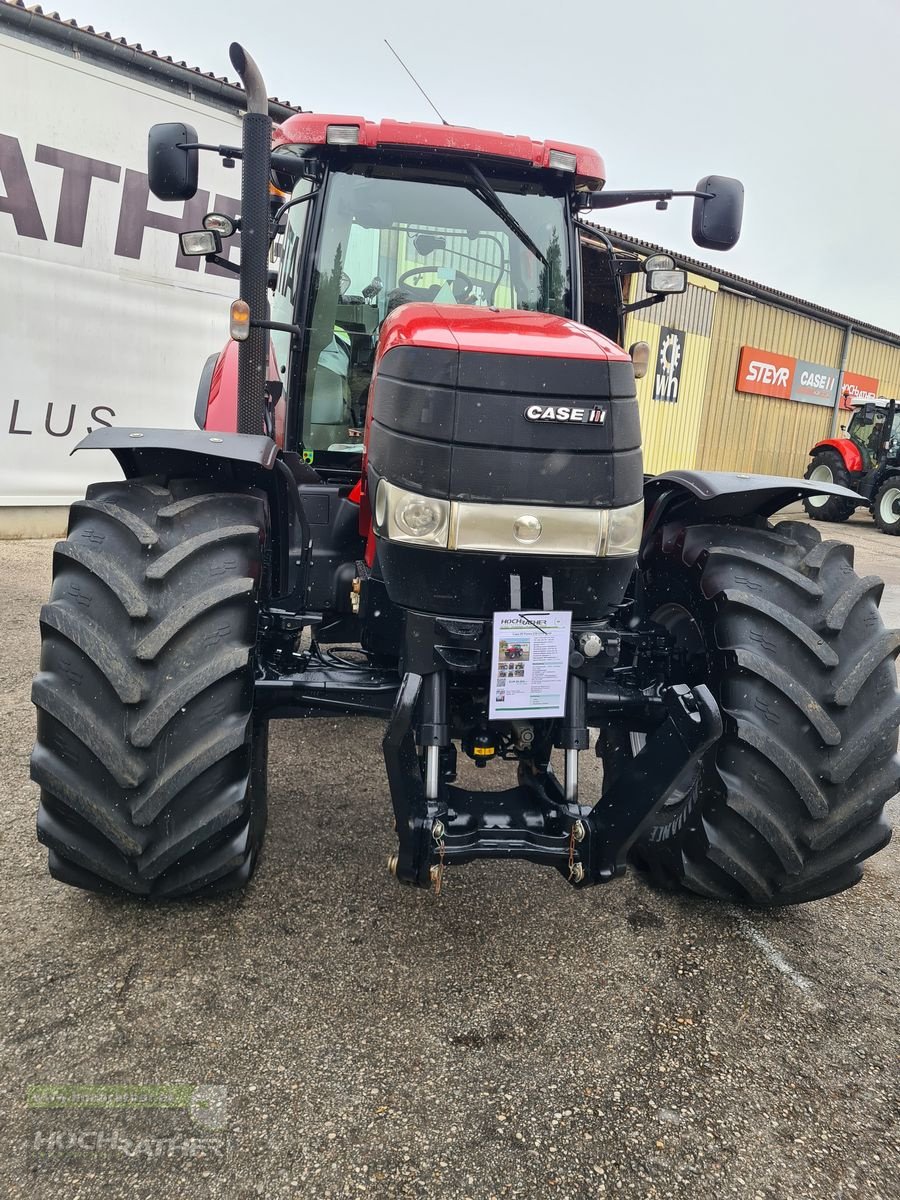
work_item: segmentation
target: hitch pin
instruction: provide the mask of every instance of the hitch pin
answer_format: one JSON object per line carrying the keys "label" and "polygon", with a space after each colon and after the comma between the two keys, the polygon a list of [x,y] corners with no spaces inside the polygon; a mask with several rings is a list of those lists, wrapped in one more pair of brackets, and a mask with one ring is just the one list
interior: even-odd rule
{"label": "hitch pin", "polygon": [[429,744],[426,748],[426,768],[425,791],[426,798],[430,800],[437,799],[439,784],[439,759],[440,747]]}
{"label": "hitch pin", "polygon": [[578,749],[565,749],[565,799],[568,804],[573,804],[577,802],[578,794]]}

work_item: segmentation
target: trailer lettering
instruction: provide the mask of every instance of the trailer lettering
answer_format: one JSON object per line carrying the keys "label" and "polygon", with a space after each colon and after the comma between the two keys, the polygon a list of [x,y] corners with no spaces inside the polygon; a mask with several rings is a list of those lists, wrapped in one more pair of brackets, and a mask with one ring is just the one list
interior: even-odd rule
{"label": "trailer lettering", "polygon": [[[62,172],[55,212],[54,244],[83,248],[90,204],[95,194],[94,180],[121,185],[114,254],[138,260],[143,253],[143,235],[145,228],[174,233],[200,228],[209,204],[209,192],[200,191],[182,207],[181,216],[150,210],[147,176],[143,172],[125,169],[118,165],[48,145],[37,144],[34,161],[46,166],[56,167]],[[11,135],[0,134],[0,215],[9,213],[17,236],[49,241],[19,140]],[[217,193],[213,210],[235,217],[240,213],[240,202],[233,197]],[[176,242],[176,268],[199,272],[202,258],[183,256]],[[232,252],[239,248],[239,234],[224,242],[221,258],[233,262]],[[232,272],[216,264],[203,262],[204,274],[233,278]]]}
{"label": "trailer lettering", "polygon": [[[67,415],[64,408],[58,412],[54,412],[55,404],[52,400],[43,407],[43,432],[54,438],[64,438],[74,434],[79,437],[84,433],[91,433],[97,427],[111,428],[117,412],[106,404],[99,404],[92,407],[89,416],[89,423],[85,423],[82,428],[77,428],[78,404],[70,403]],[[15,397],[11,402],[8,435],[33,436],[41,418],[33,409],[30,419],[22,411],[22,401]]]}
{"label": "trailer lettering", "polygon": [[60,168],[63,172],[54,238],[55,243],[82,247],[92,183],[95,178],[118,183],[122,168],[110,163],[38,144],[35,157],[37,162]]}
{"label": "trailer lettering", "polygon": [[0,176],[6,191],[6,197],[0,196],[0,213],[10,213],[18,235],[46,241],[46,235],[32,186],[18,140],[11,136],[0,133]]}
{"label": "trailer lettering", "polygon": [[[198,190],[194,197],[183,204],[181,217],[152,211],[148,207],[150,195],[148,177],[145,173],[126,168],[122,200],[116,239],[115,254],[139,260],[141,254],[145,227],[177,234],[184,231],[202,228],[202,219],[208,209],[209,192]],[[175,265],[195,271],[199,270],[200,258],[181,255],[180,248]]]}

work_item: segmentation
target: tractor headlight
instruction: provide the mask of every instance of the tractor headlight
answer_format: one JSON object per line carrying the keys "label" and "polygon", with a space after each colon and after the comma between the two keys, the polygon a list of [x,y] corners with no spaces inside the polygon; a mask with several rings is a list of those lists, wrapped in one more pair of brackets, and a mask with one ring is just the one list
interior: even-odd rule
{"label": "tractor headlight", "polygon": [[376,531],[392,541],[414,543],[418,545],[446,548],[448,543],[450,505],[449,501],[412,492],[381,480],[377,489],[374,512]]}
{"label": "tractor headlight", "polygon": [[640,548],[643,525],[644,504],[642,500],[634,504],[608,510],[608,526],[606,552],[607,556],[626,556],[636,554]]}
{"label": "tractor headlight", "polygon": [[398,527],[410,536],[418,539],[432,538],[442,525],[443,515],[439,503],[426,497],[409,497],[402,500],[395,510],[395,517]]}
{"label": "tractor headlight", "polygon": [[638,553],[643,523],[643,501],[619,508],[570,508],[558,506],[533,506],[451,501],[413,492],[382,479],[378,482],[373,509],[375,533],[391,541],[460,551],[574,557],[624,557]]}

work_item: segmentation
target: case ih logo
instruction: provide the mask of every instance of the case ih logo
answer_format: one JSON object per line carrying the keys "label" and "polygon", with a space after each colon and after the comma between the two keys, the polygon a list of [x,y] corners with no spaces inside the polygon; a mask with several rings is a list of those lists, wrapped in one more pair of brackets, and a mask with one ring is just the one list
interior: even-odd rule
{"label": "case ih logo", "polygon": [[744,346],[741,351],[736,387],[736,391],[785,399],[791,398],[796,359],[751,347]]}
{"label": "case ih logo", "polygon": [[525,417],[530,421],[546,421],[559,423],[604,424],[606,417],[606,409],[596,406],[589,408],[565,406],[549,406],[536,404],[528,407],[525,411]]}

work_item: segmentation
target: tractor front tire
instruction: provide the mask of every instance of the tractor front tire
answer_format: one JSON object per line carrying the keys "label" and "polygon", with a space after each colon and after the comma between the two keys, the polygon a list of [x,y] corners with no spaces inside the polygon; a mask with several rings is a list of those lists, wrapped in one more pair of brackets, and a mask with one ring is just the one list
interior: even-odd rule
{"label": "tractor front tire", "polygon": [[[835,449],[825,449],[815,454],[805,473],[804,479],[850,487],[852,482],[851,477],[840,454]],[[805,496],[802,502],[807,515],[813,520],[837,523],[847,521],[857,506],[851,501],[834,496],[822,496]]]}
{"label": "tractor front tire", "polygon": [[146,478],[93,485],[71,510],[68,537],[55,547],[51,596],[41,613],[42,653],[31,696],[37,708],[37,734],[30,773],[41,789],[37,838],[49,849],[49,874],[65,883],[100,892],[163,899],[228,891],[245,886],[257,863],[266,824],[267,724],[254,720],[252,711],[258,616],[268,524],[267,503],[260,492],[222,490],[205,481]]}
{"label": "tractor front tire", "polygon": [[709,684],[720,706],[725,730],[680,798],[661,810],[633,856],[662,885],[678,885],[707,897],[761,906],[791,905],[838,893],[861,880],[863,861],[886,845],[892,835],[882,808],[900,788],[900,760],[897,755],[900,704],[894,660],[900,646],[900,632],[885,630],[877,607],[884,586],[877,577],[854,574],[852,547],[821,539],[816,529],[802,522],[782,522],[773,528],[712,525],[662,529],[649,553],[644,580],[647,614],[673,634],[682,651],[684,682]]}
{"label": "tractor front tire", "polygon": [[900,535],[900,476],[893,476],[884,481],[877,491],[872,502],[872,513],[875,524],[882,532],[892,535]]}

